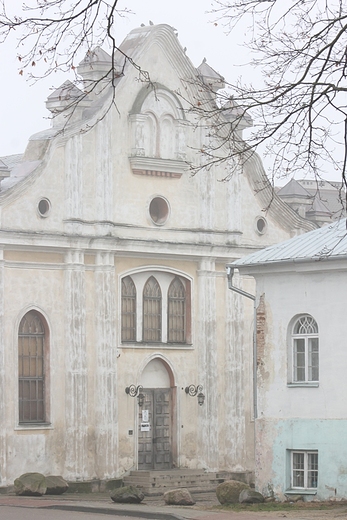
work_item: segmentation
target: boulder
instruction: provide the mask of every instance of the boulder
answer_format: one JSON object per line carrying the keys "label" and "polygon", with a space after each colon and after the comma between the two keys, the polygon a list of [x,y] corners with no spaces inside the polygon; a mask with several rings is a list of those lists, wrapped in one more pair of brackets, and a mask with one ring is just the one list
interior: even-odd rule
{"label": "boulder", "polygon": [[304,501],[304,500],[303,496],[298,494],[299,495],[286,495],[286,497],[289,502],[293,502],[295,503],[300,501]]}
{"label": "boulder", "polygon": [[113,501],[117,503],[140,503],[144,499],[144,495],[142,491],[137,488],[133,486],[126,486],[116,489],[111,492],[110,496]]}
{"label": "boulder", "polygon": [[250,504],[257,503],[263,503],[264,501],[264,496],[260,493],[252,489],[243,489],[240,493],[239,498],[239,502],[242,503]]}
{"label": "boulder", "polygon": [[170,490],[164,493],[164,500],[167,505],[177,505],[190,506],[195,504],[195,502],[187,488],[180,488],[178,489]]}
{"label": "boulder", "polygon": [[59,495],[64,493],[69,488],[68,483],[64,480],[62,476],[47,476],[46,479],[46,483],[47,487],[46,494],[49,495]]}
{"label": "boulder", "polygon": [[45,494],[47,489],[46,480],[45,476],[39,473],[27,473],[22,475],[14,481],[14,488],[16,495],[25,496],[41,496]]}
{"label": "boulder", "polygon": [[251,488],[248,485],[242,482],[234,480],[230,480],[222,483],[218,485],[216,489],[216,493],[218,501],[222,504],[232,504],[239,503],[239,497],[242,490]]}

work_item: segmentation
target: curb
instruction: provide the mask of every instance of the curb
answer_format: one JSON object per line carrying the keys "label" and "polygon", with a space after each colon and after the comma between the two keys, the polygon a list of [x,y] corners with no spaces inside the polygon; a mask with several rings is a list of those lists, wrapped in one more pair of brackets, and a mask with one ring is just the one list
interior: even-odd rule
{"label": "curb", "polygon": [[43,506],[39,508],[41,509],[60,510],[93,513],[110,515],[135,517],[139,519],[139,516],[143,518],[157,520],[186,520],[185,518],[178,515],[174,513],[167,513],[139,510],[118,509],[114,509],[103,507],[97,507],[77,505],[51,505],[49,506]]}

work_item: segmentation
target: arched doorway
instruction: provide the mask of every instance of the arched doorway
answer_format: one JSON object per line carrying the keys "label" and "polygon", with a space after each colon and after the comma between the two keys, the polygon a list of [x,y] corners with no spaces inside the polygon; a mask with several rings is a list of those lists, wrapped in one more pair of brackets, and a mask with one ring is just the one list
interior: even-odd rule
{"label": "arched doorway", "polygon": [[166,470],[170,469],[175,465],[176,453],[175,428],[175,410],[176,394],[173,375],[169,366],[162,359],[156,358],[148,363],[143,371],[140,381],[143,388],[144,400],[143,405],[139,407],[138,434],[138,470]]}

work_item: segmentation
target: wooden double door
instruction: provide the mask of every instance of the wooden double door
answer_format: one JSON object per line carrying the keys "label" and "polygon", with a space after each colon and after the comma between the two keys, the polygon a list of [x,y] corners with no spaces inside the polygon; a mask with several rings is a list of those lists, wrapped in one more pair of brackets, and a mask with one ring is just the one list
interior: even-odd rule
{"label": "wooden double door", "polygon": [[154,389],[143,389],[142,392],[145,396],[143,407],[139,408],[138,455],[138,470],[153,470],[172,469],[172,396],[170,388],[156,388]]}

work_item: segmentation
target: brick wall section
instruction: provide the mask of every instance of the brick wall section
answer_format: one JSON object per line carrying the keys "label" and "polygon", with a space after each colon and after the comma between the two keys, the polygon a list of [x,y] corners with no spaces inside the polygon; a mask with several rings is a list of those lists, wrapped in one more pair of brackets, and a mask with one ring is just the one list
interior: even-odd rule
{"label": "brick wall section", "polygon": [[265,304],[265,294],[261,294],[259,301],[259,304],[257,308],[257,319],[256,317],[257,325],[257,365],[263,365],[264,361],[265,347],[265,327],[266,323]]}

